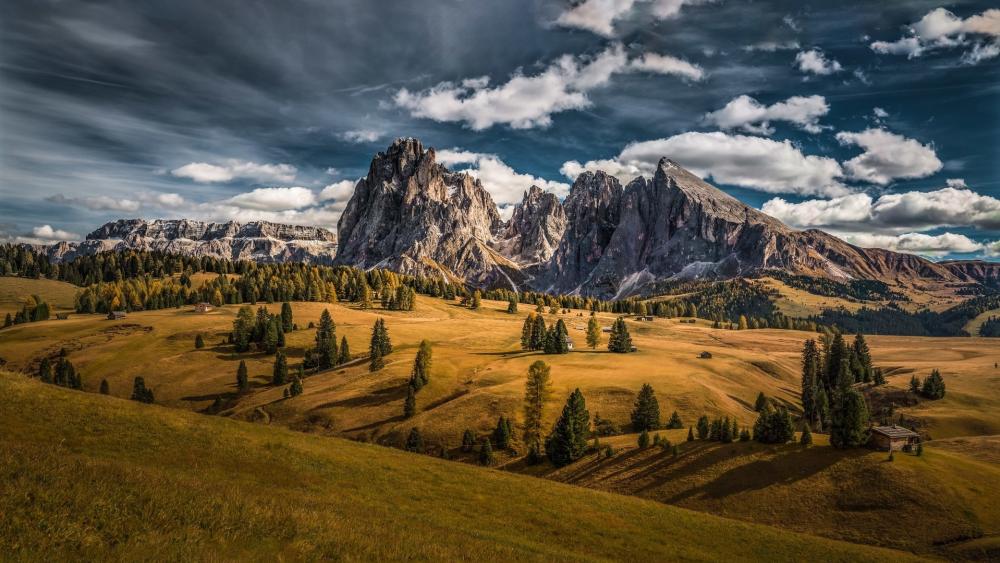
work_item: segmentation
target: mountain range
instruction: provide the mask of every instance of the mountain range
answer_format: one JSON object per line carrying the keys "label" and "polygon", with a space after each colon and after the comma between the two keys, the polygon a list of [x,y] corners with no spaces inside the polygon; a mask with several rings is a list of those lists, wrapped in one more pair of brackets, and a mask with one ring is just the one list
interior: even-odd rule
{"label": "mountain range", "polygon": [[336,235],[326,229],[259,222],[208,223],[183,220],[119,220],[100,227],[80,243],[58,243],[45,249],[53,260],[66,260],[83,253],[132,248],[261,261],[299,261],[386,268],[408,274],[438,277],[479,286],[615,297],[639,294],[652,283],[666,280],[719,279],[754,275],[774,269],[788,273],[844,281],[864,278],[896,284],[984,282],[1000,279],[1000,264],[980,261],[933,262],[915,255],[854,246],[820,230],[797,230],[721,191],[665,156],[651,178],[637,177],[623,187],[618,179],[601,171],[584,173],[577,178],[564,202],[532,185],[505,222],[481,181],[467,174],[453,172],[436,162],[436,152],[415,139],[404,137],[373,157],[367,175],[359,181],[338,223]]}

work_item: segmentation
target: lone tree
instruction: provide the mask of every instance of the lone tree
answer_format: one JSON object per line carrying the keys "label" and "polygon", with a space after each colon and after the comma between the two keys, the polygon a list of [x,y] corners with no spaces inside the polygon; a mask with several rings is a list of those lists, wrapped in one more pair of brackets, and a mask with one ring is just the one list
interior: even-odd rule
{"label": "lone tree", "polygon": [[529,451],[529,455],[536,459],[541,456],[541,428],[544,406],[551,393],[550,368],[545,362],[536,361],[529,367],[524,400],[524,442]]}
{"label": "lone tree", "polygon": [[601,332],[600,324],[596,317],[597,316],[590,316],[587,327],[586,338],[587,345],[592,349],[596,349],[600,342]]}
{"label": "lone tree", "polygon": [[945,395],[945,384],[941,375],[937,369],[934,369],[929,376],[925,379],[921,388],[921,395],[928,399],[935,400],[942,399]]}
{"label": "lone tree", "polygon": [[673,411],[669,420],[665,428],[672,429],[679,429],[683,428],[683,423],[680,417],[678,411]]}
{"label": "lone tree", "polygon": [[760,391],[755,401],[754,410],[759,413],[763,410],[765,406],[769,404],[768,400],[764,393]]}
{"label": "lone tree", "polygon": [[495,459],[489,438],[484,437],[481,442],[478,458],[479,465],[490,466],[495,463]]}
{"label": "lone tree", "polygon": [[586,451],[590,430],[590,418],[582,392],[577,388],[571,393],[553,430],[546,440],[546,453],[552,463],[558,467],[566,465],[580,458]]}
{"label": "lone tree", "polygon": [[424,445],[421,433],[418,428],[414,427],[410,431],[406,441],[405,448],[406,451],[417,453],[424,453]]}
{"label": "lone tree", "polygon": [[154,402],[154,398],[152,390],[146,387],[144,379],[141,375],[134,378],[133,391],[131,396],[131,400],[137,401],[142,403],[151,404]]}
{"label": "lone tree", "polygon": [[328,310],[324,308],[320,318],[315,337],[315,346],[316,367],[320,370],[328,369],[334,367],[337,359],[336,329],[335,324]]}
{"label": "lone tree", "polygon": [[632,426],[634,431],[641,431],[659,428],[660,424],[660,414],[658,401],[650,384],[646,383],[642,387],[634,403],[634,408],[631,414],[631,418]]}
{"label": "lone tree", "polygon": [[109,385],[106,379],[102,379],[99,389],[100,394],[105,395],[109,395],[110,391],[109,389]]}
{"label": "lone tree", "polygon": [[347,363],[351,360],[351,356],[348,343],[346,336],[343,336],[340,343],[337,361],[337,365],[341,365]]}
{"label": "lone tree", "polygon": [[301,378],[299,374],[296,374],[293,378],[288,390],[291,397],[294,397],[303,394],[303,387]]}
{"label": "lone tree", "polygon": [[286,383],[288,379],[288,369],[286,355],[281,351],[277,351],[272,373],[272,385],[282,385]]}
{"label": "lone tree", "polygon": [[632,351],[632,344],[630,335],[623,316],[619,317],[612,325],[611,331],[608,343],[608,350],[617,353],[627,353]]}
{"label": "lone tree", "polygon": [[478,310],[481,306],[481,300],[482,298],[480,290],[476,289],[473,293],[470,302],[470,308],[474,310]]}
{"label": "lone tree", "polygon": [[383,319],[379,317],[374,324],[370,344],[370,371],[374,372],[384,367],[384,356],[388,355],[392,350],[390,339]]}
{"label": "lone tree", "polygon": [[514,314],[518,313],[518,302],[516,296],[511,296],[508,301],[507,313]]}
{"label": "lone tree", "polygon": [[239,393],[246,393],[249,389],[248,369],[245,361],[242,359],[237,369],[236,382],[237,389]]}
{"label": "lone tree", "polygon": [[196,349],[200,349],[204,348],[205,344],[203,336],[200,333],[196,335],[195,342],[195,347]]}
{"label": "lone tree", "polygon": [[282,303],[280,316],[281,320],[281,324],[284,332],[292,332],[294,326],[293,319],[293,315],[291,305],[289,302]]}
{"label": "lone tree", "polygon": [[432,353],[431,344],[426,340],[422,340],[417,353],[411,373],[410,384],[417,392],[429,382],[432,357]]}
{"label": "lone tree", "polygon": [[868,442],[868,433],[869,411],[864,397],[857,391],[853,389],[847,389],[840,397],[831,417],[830,444],[837,448],[848,448],[862,446]]}

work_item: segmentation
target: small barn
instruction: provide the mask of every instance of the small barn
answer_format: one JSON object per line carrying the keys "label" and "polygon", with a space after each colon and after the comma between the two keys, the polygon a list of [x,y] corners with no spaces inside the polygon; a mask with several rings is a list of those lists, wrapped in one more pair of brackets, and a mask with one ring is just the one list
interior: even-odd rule
{"label": "small barn", "polygon": [[873,448],[885,451],[894,451],[903,450],[905,447],[914,445],[921,440],[919,434],[901,426],[893,425],[891,426],[879,426],[871,429],[869,444]]}
{"label": "small barn", "polygon": [[117,311],[112,311],[108,313],[107,318],[109,320],[122,320],[126,318],[126,312],[121,310]]}
{"label": "small barn", "polygon": [[603,326],[601,329],[602,333],[611,333],[612,331],[612,327],[608,326]]}
{"label": "small barn", "polygon": [[650,315],[640,315],[635,317],[636,322],[637,321],[653,321],[654,317]]}
{"label": "small barn", "polygon": [[205,302],[200,302],[195,305],[195,311],[198,313],[205,313],[209,312],[213,310],[213,305],[209,303]]}

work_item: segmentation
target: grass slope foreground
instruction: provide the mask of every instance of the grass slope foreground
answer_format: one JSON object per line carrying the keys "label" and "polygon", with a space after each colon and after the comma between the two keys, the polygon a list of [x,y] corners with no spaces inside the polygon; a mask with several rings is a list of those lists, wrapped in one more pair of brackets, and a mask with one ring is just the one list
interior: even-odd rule
{"label": "grass slope foreground", "polygon": [[641,560],[898,561],[912,558],[908,554],[833,541],[705,515],[636,498],[625,497],[400,452],[377,446],[314,436],[48,386],[15,374],[0,374],[0,560],[187,560],[416,559],[439,560]]}

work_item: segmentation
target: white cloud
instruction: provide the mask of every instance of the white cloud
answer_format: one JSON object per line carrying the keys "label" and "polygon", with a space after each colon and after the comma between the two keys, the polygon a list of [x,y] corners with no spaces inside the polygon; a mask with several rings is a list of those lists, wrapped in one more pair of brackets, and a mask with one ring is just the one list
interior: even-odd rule
{"label": "white cloud", "polygon": [[845,233],[838,235],[848,242],[866,248],[881,248],[898,252],[921,255],[931,257],[941,257],[955,253],[970,253],[985,250],[986,246],[961,234],[947,232],[937,235],[931,235],[920,233],[908,233],[897,235],[884,235],[865,233]]}
{"label": "white cloud", "polygon": [[457,84],[450,82],[442,82],[426,90],[413,92],[404,87],[395,94],[393,101],[396,105],[409,111],[411,116],[430,119],[440,122],[462,122],[473,130],[483,130],[497,124],[506,124],[516,129],[525,129],[550,126],[552,114],[589,107],[591,103],[587,96],[588,92],[607,84],[614,74],[635,71],[645,71],[678,75],[695,80],[703,77],[703,71],[697,66],[666,55],[645,54],[630,63],[622,45],[615,44],[593,57],[560,56],[537,75],[527,76],[519,70],[505,83],[491,87],[485,78],[466,79]]}
{"label": "white cloud", "polygon": [[174,193],[163,193],[161,194],[156,194],[149,197],[147,200],[166,208],[178,208],[183,206],[186,202],[184,198],[178,194]]}
{"label": "white cloud", "polygon": [[300,209],[314,205],[317,201],[314,193],[309,189],[302,187],[275,187],[271,188],[259,188],[246,193],[239,194],[230,198],[224,202],[242,209],[247,209],[261,211],[279,211]]}
{"label": "white cloud", "polygon": [[1000,256],[1000,241],[995,241],[995,242],[987,244],[986,251],[986,255],[991,256]]}
{"label": "white cloud", "polygon": [[617,21],[628,17],[636,6],[640,4],[651,4],[650,14],[654,19],[661,20],[669,19],[677,16],[684,5],[694,5],[708,3],[715,0],[584,0],[561,13],[556,20],[556,24],[565,27],[583,29],[605,37],[610,37],[614,35],[614,25]]}
{"label": "white cloud", "polygon": [[80,197],[67,196],[62,194],[56,194],[45,198],[46,201],[59,204],[77,206],[81,206],[93,211],[111,211],[134,212],[140,208],[140,202],[126,198],[118,199],[103,195]]}
{"label": "white cloud", "polygon": [[931,50],[968,46],[970,42],[966,35],[985,36],[985,42],[975,42],[970,50],[963,53],[962,60],[963,64],[974,64],[1000,55],[1000,9],[991,9],[965,19],[960,18],[944,8],[937,8],[927,13],[918,21],[907,27],[907,34],[895,41],[875,41],[870,44],[870,48],[878,54],[905,55],[909,58],[916,58]]}
{"label": "white cloud", "polygon": [[801,47],[798,41],[791,40],[786,42],[766,41],[761,42],[744,46],[742,49],[747,52],[754,52],[758,51],[765,52],[774,52],[782,50],[797,50]]}
{"label": "white cloud", "polygon": [[342,180],[325,186],[319,195],[319,201],[326,201],[333,200],[346,203],[353,194],[357,181],[347,180]]}
{"label": "white cloud", "polygon": [[873,107],[873,113],[876,118],[883,119],[889,116],[887,111],[880,107]]}
{"label": "white cloud", "polygon": [[818,75],[829,75],[843,70],[841,64],[837,61],[833,59],[828,59],[822,52],[817,49],[812,49],[808,51],[801,51],[797,53],[795,61],[798,66],[799,70],[805,73],[810,73]]}
{"label": "white cloud", "polygon": [[361,144],[362,143],[369,143],[377,141],[382,136],[382,132],[371,130],[351,130],[345,132],[340,135],[341,138],[349,142]]}
{"label": "white cloud", "polygon": [[739,128],[748,132],[769,135],[774,132],[770,125],[770,121],[784,121],[792,123],[811,133],[817,133],[822,130],[818,122],[819,118],[827,114],[830,108],[823,96],[794,96],[766,107],[748,95],[742,95],[728,102],[723,108],[705,115],[705,121],[726,130]]}
{"label": "white cloud", "polygon": [[47,244],[60,241],[71,241],[83,239],[81,235],[52,227],[50,224],[38,226],[33,228],[30,236],[23,236],[15,238],[15,242],[30,244]]}
{"label": "white cloud", "polygon": [[885,194],[875,199],[865,194],[853,194],[826,200],[810,200],[799,203],[790,203],[780,198],[771,199],[762,206],[763,211],[790,225],[803,228],[810,227],[830,227],[843,230],[860,230],[886,232],[922,231],[945,227],[972,227],[989,230],[1000,229],[1000,199],[974,192],[960,180],[953,179],[948,181],[948,187],[926,192],[915,191]]}
{"label": "white cloud", "polygon": [[296,167],[288,164],[261,164],[253,162],[231,159],[225,161],[221,164],[212,164],[201,162],[195,162],[187,164],[172,170],[171,174],[177,177],[187,178],[200,183],[209,183],[228,182],[238,178],[266,182],[289,182],[294,181],[297,171]]}
{"label": "white cloud", "polygon": [[631,66],[638,70],[668,75],[677,75],[695,81],[699,81],[703,79],[705,73],[701,67],[678,58],[672,56],[653,53],[645,53],[631,62]]}
{"label": "white cloud", "polygon": [[719,183],[738,186],[770,193],[787,193],[837,196],[847,194],[848,190],[837,180],[842,174],[841,166],[831,158],[805,155],[790,142],[743,135],[731,135],[720,132],[689,132],[662,139],[631,143],[614,159],[590,161],[584,164],[574,161],[565,162],[560,171],[570,179],[587,170],[603,170],[626,182],[638,175],[652,175],[661,157],[668,157],[694,173]]}
{"label": "white cloud", "polygon": [[544,191],[551,192],[561,199],[568,195],[570,187],[567,183],[546,180],[529,174],[519,173],[514,170],[495,155],[454,149],[436,151],[437,162],[452,168],[465,163],[472,166],[458,170],[466,172],[480,180],[483,186],[501,208],[521,201],[525,191],[533,185],[537,186]]}
{"label": "white cloud", "polygon": [[843,145],[856,145],[865,150],[862,154],[849,160],[843,164],[848,176],[853,179],[884,185],[898,178],[919,178],[929,176],[942,168],[942,164],[931,147],[914,140],[880,129],[871,128],[857,133],[847,132],[838,133],[836,138]]}
{"label": "white cloud", "polygon": [[786,14],[782,19],[782,22],[791,29],[796,32],[802,31],[798,23],[790,14]]}

